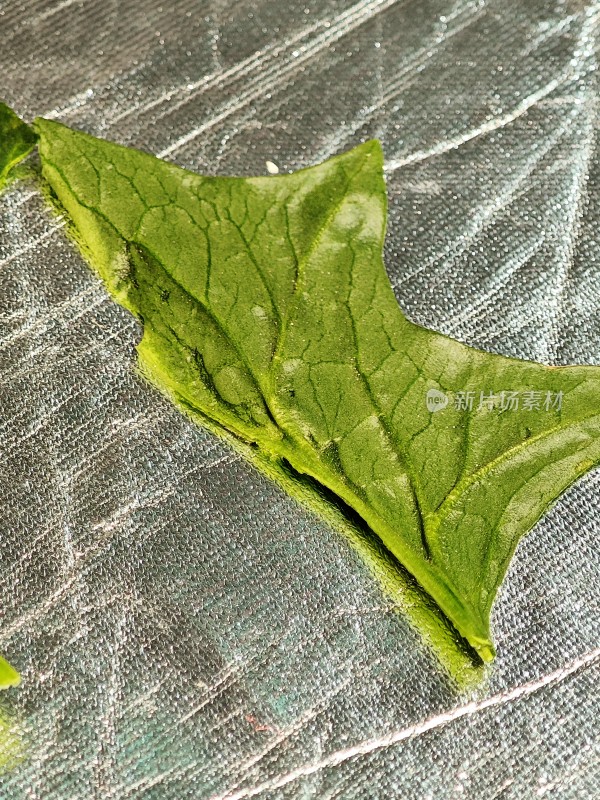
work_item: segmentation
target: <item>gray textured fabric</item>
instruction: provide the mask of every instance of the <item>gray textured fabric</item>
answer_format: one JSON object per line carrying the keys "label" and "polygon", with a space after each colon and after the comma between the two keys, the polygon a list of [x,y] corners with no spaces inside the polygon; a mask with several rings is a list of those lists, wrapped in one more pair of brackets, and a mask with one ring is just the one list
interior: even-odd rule
{"label": "gray textured fabric", "polygon": [[[134,346],[141,332],[128,313],[113,304],[30,185],[16,185],[0,199],[0,574],[3,588],[0,648],[23,673],[23,686],[0,697],[1,744],[20,760],[0,776],[0,796],[10,800],[240,798],[297,799],[600,798],[599,591],[600,473],[591,473],[571,489],[520,545],[495,608],[494,631],[499,656],[478,690],[459,690],[384,594],[355,550],[328,524],[290,499],[216,438],[191,424],[135,375]],[[386,153],[390,211],[385,263],[402,308],[415,320],[483,348],[551,363],[600,363],[599,184],[597,62],[600,3],[581,0],[337,0],[137,3],[129,0],[0,1],[0,93],[27,119],[39,113],[210,174],[265,174],[268,159],[285,171],[318,161],[368,137],[380,137]]]}

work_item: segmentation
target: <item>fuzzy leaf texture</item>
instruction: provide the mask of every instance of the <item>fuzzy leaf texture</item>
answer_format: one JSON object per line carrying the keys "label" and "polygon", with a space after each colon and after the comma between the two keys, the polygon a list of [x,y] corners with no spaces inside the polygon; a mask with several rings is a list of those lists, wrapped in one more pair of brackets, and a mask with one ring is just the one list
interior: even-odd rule
{"label": "fuzzy leaf texture", "polygon": [[[256,446],[268,457],[316,480],[355,511],[438,604],[457,629],[486,661],[494,657],[489,612],[517,543],[567,486],[600,461],[600,368],[587,365],[555,368],[480,351],[410,322],[400,310],[384,268],[382,252],[386,220],[386,194],[381,146],[373,140],[319,165],[287,175],[251,178],[203,177],[143,153],[77,132],[40,118],[35,123],[44,177],[74,225],[78,242],[116,299],[143,322],[143,337],[138,349],[144,374],[181,404]],[[494,391],[561,395],[561,406],[505,408],[497,399],[478,406],[477,399]],[[430,411],[425,398],[432,388],[452,398],[471,391],[476,398],[472,410],[461,410],[452,402],[440,411]]]}

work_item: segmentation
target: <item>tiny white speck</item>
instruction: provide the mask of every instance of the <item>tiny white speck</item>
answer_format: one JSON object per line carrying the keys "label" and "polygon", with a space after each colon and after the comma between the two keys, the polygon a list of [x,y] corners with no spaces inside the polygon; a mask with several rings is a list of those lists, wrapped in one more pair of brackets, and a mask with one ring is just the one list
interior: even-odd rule
{"label": "tiny white speck", "polygon": [[279,172],[279,168],[273,161],[267,160],[266,163],[266,167],[269,174],[278,174]]}

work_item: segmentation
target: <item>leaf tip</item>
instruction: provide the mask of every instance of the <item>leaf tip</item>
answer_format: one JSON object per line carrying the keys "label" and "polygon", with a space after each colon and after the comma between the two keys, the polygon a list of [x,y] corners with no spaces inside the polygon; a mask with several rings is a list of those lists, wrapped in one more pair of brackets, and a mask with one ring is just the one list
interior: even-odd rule
{"label": "leaf tip", "polygon": [[359,145],[354,149],[362,151],[366,156],[373,157],[383,165],[384,156],[383,147],[379,139],[373,138],[375,139],[370,139]]}
{"label": "leaf tip", "polygon": [[490,663],[496,658],[496,650],[491,640],[487,639],[471,638],[469,643],[473,646],[483,662]]}

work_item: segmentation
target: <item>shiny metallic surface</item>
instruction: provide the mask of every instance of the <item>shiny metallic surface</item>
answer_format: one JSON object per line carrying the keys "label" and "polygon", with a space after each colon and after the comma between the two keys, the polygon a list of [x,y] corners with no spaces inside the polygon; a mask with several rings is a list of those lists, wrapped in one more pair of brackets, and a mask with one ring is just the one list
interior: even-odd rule
{"label": "shiny metallic surface", "polygon": [[[209,432],[196,427],[139,378],[134,367],[138,325],[109,298],[32,185],[20,183],[0,197],[0,574],[2,585],[0,649],[23,673],[22,687],[2,693],[0,712],[11,732],[12,763],[0,773],[0,798],[52,800],[103,798],[318,800],[489,798],[592,798],[600,795],[599,471],[592,472],[570,489],[519,547],[493,614],[498,657],[479,689],[459,690],[402,614],[398,614],[353,548],[330,525],[294,501]],[[42,114],[208,174],[264,174],[308,165],[370,137],[380,137],[386,153],[390,212],[385,262],[400,304],[412,319],[485,349],[552,363],[600,363],[598,44],[600,3],[587,0],[338,0],[135,3],[128,0],[0,1],[0,93],[26,119]]]}

